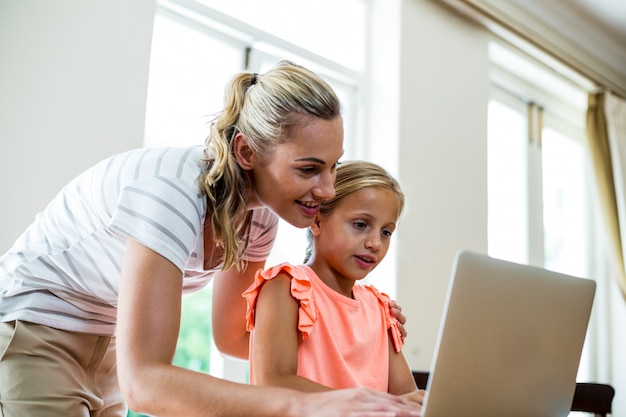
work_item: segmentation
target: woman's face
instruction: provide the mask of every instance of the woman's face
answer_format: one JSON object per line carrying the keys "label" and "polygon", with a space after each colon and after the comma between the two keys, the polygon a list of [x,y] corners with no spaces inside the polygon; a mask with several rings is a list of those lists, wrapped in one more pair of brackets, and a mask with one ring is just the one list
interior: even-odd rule
{"label": "woman's face", "polygon": [[267,207],[291,225],[302,228],[312,225],[322,201],[332,198],[335,194],[334,185],[337,163],[343,152],[343,123],[342,116],[329,120],[313,117],[302,117],[297,125],[293,126],[280,145],[276,146],[266,158],[253,157],[253,166],[250,172],[253,190],[249,208],[260,205]]}

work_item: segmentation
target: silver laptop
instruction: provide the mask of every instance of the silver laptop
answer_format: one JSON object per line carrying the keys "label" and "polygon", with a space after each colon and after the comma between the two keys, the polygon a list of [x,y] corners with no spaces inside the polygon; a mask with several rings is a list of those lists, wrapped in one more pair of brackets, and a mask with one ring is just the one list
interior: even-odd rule
{"label": "silver laptop", "polygon": [[423,410],[423,417],[559,417],[568,415],[574,394],[577,372],[592,306],[595,289],[595,281],[552,272],[541,268],[507,262],[476,253],[461,251],[456,256],[430,373]]}

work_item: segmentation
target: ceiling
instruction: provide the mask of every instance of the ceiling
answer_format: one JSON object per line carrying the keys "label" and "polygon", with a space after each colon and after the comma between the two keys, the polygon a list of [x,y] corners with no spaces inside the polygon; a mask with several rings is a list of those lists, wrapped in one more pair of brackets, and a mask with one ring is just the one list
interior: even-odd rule
{"label": "ceiling", "polygon": [[573,63],[589,70],[588,65],[596,66],[590,70],[601,85],[618,92],[622,95],[626,94],[626,1],[622,0],[507,0],[507,4],[513,4],[521,11],[531,16],[545,28],[546,33],[554,33],[563,40],[561,45],[569,44],[568,50]]}
{"label": "ceiling", "polygon": [[583,88],[589,92],[610,91],[626,99],[626,0],[432,0],[451,7],[468,17],[480,23],[493,32]]}
{"label": "ceiling", "polygon": [[597,21],[598,27],[602,28],[611,36],[615,37],[616,40],[626,47],[626,3],[622,0],[562,0],[559,2],[566,6],[568,5],[574,9],[578,9],[580,13],[588,14],[589,18]]}
{"label": "ceiling", "polygon": [[[588,91],[610,90],[626,98],[626,0],[443,0],[449,5],[482,23],[493,31],[542,61],[549,60],[555,71],[567,73]],[[546,57],[542,52],[547,52],[550,58]]]}

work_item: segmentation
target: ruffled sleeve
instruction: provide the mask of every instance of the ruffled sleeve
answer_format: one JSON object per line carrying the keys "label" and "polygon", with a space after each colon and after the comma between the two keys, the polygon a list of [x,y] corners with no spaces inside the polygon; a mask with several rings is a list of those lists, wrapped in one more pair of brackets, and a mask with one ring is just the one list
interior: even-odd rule
{"label": "ruffled sleeve", "polygon": [[396,352],[400,352],[403,346],[403,343],[399,327],[397,318],[391,313],[390,306],[390,297],[386,294],[380,291],[371,285],[364,285],[373,293],[374,293],[382,305],[383,313],[385,320],[386,327],[390,334]]}
{"label": "ruffled sleeve", "polygon": [[310,270],[303,266],[295,266],[288,263],[283,263],[264,270],[258,270],[255,275],[255,279],[253,283],[242,295],[246,300],[247,304],[246,321],[246,328],[248,332],[254,330],[256,302],[262,286],[266,281],[275,278],[279,273],[284,272],[291,276],[291,294],[293,298],[297,300],[300,305],[298,315],[298,330],[301,332],[303,340],[307,339],[311,333],[317,317],[313,296],[311,280],[309,276]]}

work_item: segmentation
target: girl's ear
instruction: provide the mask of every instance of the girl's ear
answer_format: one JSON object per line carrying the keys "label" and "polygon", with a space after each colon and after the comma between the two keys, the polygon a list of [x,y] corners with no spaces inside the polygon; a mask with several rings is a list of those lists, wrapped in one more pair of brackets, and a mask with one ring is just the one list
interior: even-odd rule
{"label": "girl's ear", "polygon": [[315,218],[315,220],[313,224],[310,227],[311,232],[313,236],[318,236],[320,233],[320,228],[321,228],[320,224],[321,222],[320,218],[320,214],[318,213]]}
{"label": "girl's ear", "polygon": [[245,170],[250,170],[254,167],[255,155],[253,149],[249,146],[248,141],[246,137],[242,132],[238,132],[233,139],[233,151],[235,159],[241,168]]}

